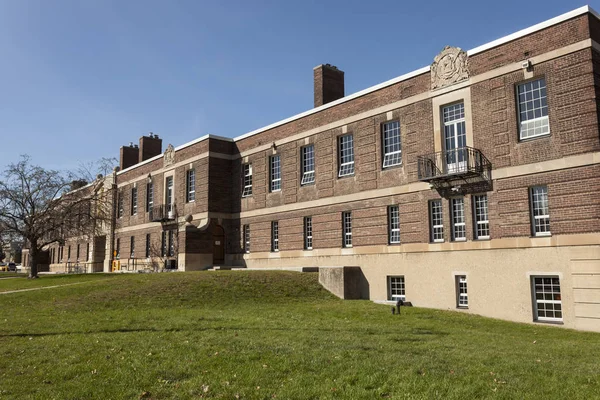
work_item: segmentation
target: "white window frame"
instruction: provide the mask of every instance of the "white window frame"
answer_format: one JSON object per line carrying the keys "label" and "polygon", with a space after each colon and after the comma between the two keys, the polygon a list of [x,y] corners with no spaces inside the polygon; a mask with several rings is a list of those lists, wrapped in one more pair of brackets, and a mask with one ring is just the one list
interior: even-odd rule
{"label": "white window frame", "polygon": [[351,211],[343,211],[342,214],[342,247],[347,248],[352,248],[352,216]]}
{"label": "white window frame", "polygon": [[387,276],[388,301],[395,301],[399,300],[406,301],[406,293],[405,280],[404,276]]}
{"label": "white window frame", "polygon": [[304,217],[304,249],[307,250],[312,250],[313,248],[313,240],[312,221],[312,217],[310,216],[306,216],[308,217]]}
{"label": "white window frame", "polygon": [[388,244],[396,244],[400,243],[400,226],[399,209],[399,205],[392,205],[388,207]]}
{"label": "white window frame", "polygon": [[550,135],[547,99],[547,88],[545,78],[542,77],[537,79],[532,80],[517,85],[516,93],[517,99],[519,127],[519,139],[523,140]]}
{"label": "white window frame", "polygon": [[428,204],[429,208],[430,230],[430,238],[431,242],[435,243],[439,243],[444,242],[444,233],[443,218],[442,199],[433,199],[435,200],[430,200]]}
{"label": "white window frame", "polygon": [[135,258],[135,238],[136,237],[132,236],[130,238],[130,257],[131,259]]}
{"label": "white window frame", "polygon": [[195,202],[195,169],[189,169],[186,173],[186,202]]}
{"label": "white window frame", "polygon": [[153,199],[154,195],[153,184],[152,182],[148,182],[146,186],[146,212],[150,212],[153,206]]}
{"label": "white window frame", "polygon": [[338,140],[338,177],[341,177],[354,175],[355,171],[354,160],[354,155],[353,134],[348,134],[339,137]]}
{"label": "white window frame", "polygon": [[381,125],[382,133],[383,161],[382,169],[403,164],[402,163],[402,149],[401,138],[400,123],[397,121],[390,121],[386,122]]}
{"label": "white window frame", "polygon": [[487,194],[481,194],[479,195],[473,195],[472,198],[473,215],[474,225],[474,235],[475,239],[480,240],[485,240],[490,238],[489,211],[489,206]]}
{"label": "white window frame", "polygon": [[302,174],[301,185],[306,185],[311,184],[315,182],[315,160],[314,145],[310,144],[301,148],[301,156]]}
{"label": "white window frame", "polygon": [[165,202],[167,210],[167,212],[171,212],[173,211],[174,195],[174,178],[171,174],[170,176],[165,177]]}
{"label": "white window frame", "polygon": [[250,253],[250,235],[251,233],[249,224],[245,224],[246,225],[243,225],[244,245],[244,252],[246,253]]}
{"label": "white window frame", "polygon": [[[533,307],[533,313],[534,321],[551,322],[563,322],[563,317],[562,300],[560,288],[560,280],[559,276],[553,275],[545,275],[541,276],[531,276],[531,283]],[[554,316],[548,316],[547,310],[552,315]],[[550,306],[551,310],[546,309]],[[543,308],[539,306],[543,304]],[[559,290],[556,291],[556,286]]]}
{"label": "white window frame", "polygon": [[271,251],[274,252],[279,252],[279,228],[278,221],[272,221],[271,224]]}
{"label": "white window frame", "polygon": [[281,158],[279,154],[276,154],[269,157],[270,185],[270,192],[277,192],[281,191],[281,184],[282,186],[281,177]]}
{"label": "white window frame", "polygon": [[[538,237],[551,236],[550,226],[549,205],[548,187],[541,185],[539,186],[534,186],[529,188],[531,225],[532,231],[532,235]],[[545,230],[541,230],[543,226]]]}
{"label": "white window frame", "polygon": [[242,165],[243,179],[243,186],[242,197],[247,197],[252,195],[252,164],[250,163],[246,163]]}
{"label": "white window frame", "polygon": [[122,218],[124,215],[123,193],[122,191],[121,191],[116,195],[118,196],[117,201],[117,216],[118,218]]}
{"label": "white window frame", "polygon": [[137,187],[132,187],[131,192],[131,215],[137,215],[137,200],[138,194]]}
{"label": "white window frame", "polygon": [[452,229],[452,241],[467,241],[466,232],[466,222],[464,201],[464,197],[455,197],[450,199],[450,207],[452,223],[451,225]]}
{"label": "white window frame", "polygon": [[467,275],[458,275],[454,278],[456,278],[456,282],[457,308],[468,308],[469,305],[468,300],[468,296]]}

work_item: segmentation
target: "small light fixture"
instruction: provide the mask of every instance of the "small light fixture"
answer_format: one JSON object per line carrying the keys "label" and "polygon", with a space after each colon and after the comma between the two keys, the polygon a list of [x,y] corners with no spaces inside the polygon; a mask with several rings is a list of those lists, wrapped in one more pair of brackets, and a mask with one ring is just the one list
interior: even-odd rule
{"label": "small light fixture", "polygon": [[521,68],[528,71],[532,68],[532,64],[530,60],[526,60],[521,63]]}

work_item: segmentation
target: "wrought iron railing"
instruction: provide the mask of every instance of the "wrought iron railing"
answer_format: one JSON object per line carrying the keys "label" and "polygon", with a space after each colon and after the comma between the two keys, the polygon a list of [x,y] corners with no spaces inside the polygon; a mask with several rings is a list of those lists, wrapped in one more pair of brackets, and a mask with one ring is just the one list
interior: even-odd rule
{"label": "wrought iron railing", "polygon": [[484,156],[480,150],[469,147],[460,148],[424,155],[418,157],[418,180],[427,182],[438,179],[444,179],[454,177],[467,177],[481,176],[485,178],[489,177],[491,169],[491,162]]}
{"label": "wrought iron railing", "polygon": [[163,204],[154,206],[150,210],[150,220],[153,222],[157,222],[172,221],[176,220],[177,216],[177,210],[175,204]]}

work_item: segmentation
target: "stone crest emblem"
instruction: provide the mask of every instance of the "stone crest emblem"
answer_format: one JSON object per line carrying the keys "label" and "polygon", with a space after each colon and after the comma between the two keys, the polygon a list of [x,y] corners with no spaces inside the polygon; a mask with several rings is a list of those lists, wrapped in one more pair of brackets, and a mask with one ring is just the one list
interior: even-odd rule
{"label": "stone crest emblem", "polygon": [[170,143],[164,153],[164,166],[167,166],[173,164],[175,156],[174,146]]}
{"label": "stone crest emblem", "polygon": [[466,52],[456,47],[446,46],[434,59],[434,61],[431,66],[431,90],[438,89],[465,80],[469,78],[468,63],[468,57]]}

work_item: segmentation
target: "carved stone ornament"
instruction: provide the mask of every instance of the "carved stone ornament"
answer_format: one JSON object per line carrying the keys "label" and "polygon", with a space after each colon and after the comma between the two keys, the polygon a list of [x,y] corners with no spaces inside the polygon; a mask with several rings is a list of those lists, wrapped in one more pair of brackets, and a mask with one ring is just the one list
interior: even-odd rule
{"label": "carved stone ornament", "polygon": [[172,144],[169,144],[167,148],[164,153],[164,166],[167,166],[173,164],[174,160],[175,154],[174,148]]}
{"label": "carved stone ornament", "polygon": [[467,53],[459,48],[456,47],[446,46],[435,58],[431,66],[431,89],[434,90],[465,80],[469,78],[468,63]]}

